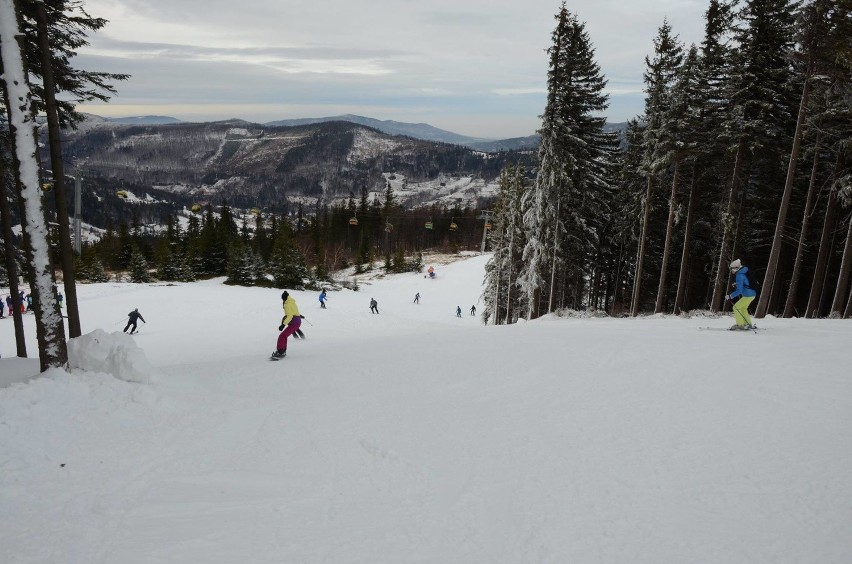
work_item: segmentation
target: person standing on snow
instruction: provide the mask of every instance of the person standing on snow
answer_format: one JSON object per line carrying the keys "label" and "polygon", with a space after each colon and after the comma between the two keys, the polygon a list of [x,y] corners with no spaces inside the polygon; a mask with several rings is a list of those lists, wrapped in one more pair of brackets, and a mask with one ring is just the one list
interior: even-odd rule
{"label": "person standing on snow", "polygon": [[371,298],[370,305],[371,314],[372,313],[377,314],[379,313],[377,305],[377,301],[373,298]]}
{"label": "person standing on snow", "polygon": [[287,338],[298,330],[301,324],[302,318],[298,310],[297,304],[287,291],[284,291],[281,296],[282,300],[282,306],[284,310],[284,316],[278,328],[281,332],[278,337],[276,351],[272,353],[272,358],[279,359],[286,356],[287,342]]}
{"label": "person standing on snow", "polygon": [[458,318],[462,316],[462,311],[460,307],[461,306],[457,306],[456,314]]}
{"label": "person standing on snow", "polygon": [[123,332],[127,332],[128,328],[132,327],[130,334],[134,334],[137,329],[137,321],[140,320],[144,323],[146,322],[137,308],[128,314],[129,318],[127,324],[123,330]]}
{"label": "person standing on snow", "polygon": [[750,269],[743,265],[739,258],[731,262],[730,267],[731,272],[735,274],[735,289],[727,297],[733,304],[733,308],[736,324],[730,328],[731,330],[744,329],[753,329],[752,320],[748,312],[748,307],[757,295],[757,291],[751,287],[747,274]]}
{"label": "person standing on snow", "polygon": [[323,288],[321,293],[318,298],[322,309],[326,309],[325,300],[327,299],[326,290]]}
{"label": "person standing on snow", "polygon": [[475,304],[474,306],[473,304],[470,310],[470,314],[471,316],[475,316],[476,312]]}
{"label": "person standing on snow", "polygon": [[415,296],[414,301],[415,304],[419,304],[420,295],[418,291]]}

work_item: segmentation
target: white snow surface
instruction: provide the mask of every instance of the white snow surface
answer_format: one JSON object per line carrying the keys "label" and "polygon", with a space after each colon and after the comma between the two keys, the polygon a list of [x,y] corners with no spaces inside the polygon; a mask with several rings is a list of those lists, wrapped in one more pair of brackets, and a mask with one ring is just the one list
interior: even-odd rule
{"label": "white snow surface", "polygon": [[[759,332],[698,331],[699,326],[728,327],[732,318],[655,316],[636,319],[551,316],[510,326],[485,326],[468,312],[478,302],[487,255],[436,265],[437,280],[414,273],[361,281],[360,290],[329,291],[328,310],[320,309],[316,292],[290,290],[305,317],[306,341],[290,341],[286,359],[270,363],[281,315],[280,290],[225,286],[221,279],[187,284],[105,283],[78,287],[84,337],[72,340],[69,351],[76,368],[38,374],[38,360],[14,358],[13,322],[0,319],[0,542],[4,563],[408,563],[849,563],[852,559],[852,321],[765,318]],[[147,322],[133,337],[121,333],[129,312],[137,306]],[[37,351],[33,315],[24,317],[30,355]],[[371,296],[379,302],[379,316],[367,309]]]}

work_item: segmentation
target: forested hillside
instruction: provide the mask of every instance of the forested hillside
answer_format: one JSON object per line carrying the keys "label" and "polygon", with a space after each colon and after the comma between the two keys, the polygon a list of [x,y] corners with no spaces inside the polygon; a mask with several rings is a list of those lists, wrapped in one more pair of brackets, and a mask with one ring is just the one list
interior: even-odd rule
{"label": "forested hillside", "polygon": [[65,135],[64,150],[83,174],[97,184],[110,183],[116,191],[129,189],[158,196],[166,194],[177,203],[189,206],[200,201],[218,202],[225,200],[240,208],[264,208],[281,212],[292,211],[292,202],[301,202],[311,208],[343,200],[365,188],[372,192],[385,190],[385,175],[394,174],[411,186],[420,182],[433,181],[442,175],[467,176],[487,181],[495,179],[507,163],[531,161],[532,154],[508,152],[488,155],[459,146],[388,135],[361,125],[345,122],[329,122],[289,127],[264,126],[242,122],[188,123],[148,126],[132,126],[99,121]]}

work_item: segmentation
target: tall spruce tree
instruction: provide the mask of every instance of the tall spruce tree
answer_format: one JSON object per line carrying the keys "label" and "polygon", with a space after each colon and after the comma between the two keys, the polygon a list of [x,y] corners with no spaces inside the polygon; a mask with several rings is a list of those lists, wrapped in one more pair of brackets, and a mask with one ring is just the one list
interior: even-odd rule
{"label": "tall spruce tree", "polygon": [[699,58],[697,46],[692,45],[678,72],[676,81],[672,88],[668,107],[664,112],[664,121],[660,137],[665,140],[664,145],[668,154],[666,158],[672,169],[671,192],[669,200],[669,211],[663,250],[657,296],[654,313],[663,313],[668,287],[668,279],[669,258],[673,244],[673,234],[678,206],[678,193],[683,162],[693,154],[697,147],[697,134],[699,127],[701,107],[699,72]]}
{"label": "tall spruce tree", "polygon": [[671,91],[676,79],[678,70],[683,61],[683,48],[667,20],[664,20],[654,40],[654,58],[645,57],[646,68],[644,75],[646,97],[645,102],[643,137],[644,156],[641,168],[646,176],[646,191],[643,212],[642,225],[635,273],[631,315],[637,315],[640,309],[641,295],[647,244],[651,227],[651,213],[654,202],[654,186],[657,176],[661,174],[669,163],[671,156],[671,140],[665,127],[666,113],[670,103]]}
{"label": "tall spruce tree", "polygon": [[[801,142],[812,88],[812,79],[817,69],[823,41],[827,34],[829,1],[821,0],[808,6],[800,12],[800,25],[796,26],[802,32],[798,34],[804,67],[803,83],[796,124],[791,147],[785,184],[780,204],[770,253],[763,286],[764,290],[760,295],[755,314],[756,318],[762,318],[767,312],[775,283],[781,278],[778,273],[783,234],[791,199],[801,146]],[[794,295],[796,288],[792,283],[788,295]],[[785,312],[792,309],[792,302],[789,309],[785,305]]]}
{"label": "tall spruce tree", "polygon": [[[681,258],[674,312],[678,314],[691,307],[703,306],[706,293],[707,279],[703,273],[712,271],[713,263],[707,259],[714,244],[708,220],[712,215],[711,207],[715,205],[718,186],[717,179],[724,169],[725,144],[722,126],[728,106],[727,85],[729,81],[731,50],[729,43],[733,15],[733,1],[711,0],[705,15],[705,32],[700,49],[698,80],[695,105],[699,112],[693,137],[695,149],[690,160],[691,170],[689,177],[689,197],[684,224]],[[689,276],[697,271],[701,276]],[[697,296],[688,301],[690,295]]]}
{"label": "tall spruce tree", "polygon": [[517,274],[522,268],[522,250],[525,245],[525,236],[522,224],[523,212],[522,206],[524,193],[527,188],[526,174],[523,167],[511,165],[502,170],[498,182],[498,194],[493,210],[494,215],[488,236],[492,252],[492,256],[486,266],[483,299],[485,306],[483,317],[486,324],[514,323],[522,315],[523,295],[517,283]]}
{"label": "tall spruce tree", "polygon": [[[722,231],[719,246],[716,275],[710,311],[719,311],[728,286],[729,261],[739,252],[748,251],[752,269],[756,270],[756,248],[767,246],[771,227],[767,223],[766,213],[780,194],[777,186],[783,186],[781,165],[794,123],[791,119],[794,95],[792,91],[790,53],[793,44],[795,9],[798,3],[787,0],[747,0],[739,12],[735,31],[736,49],[730,84],[731,110],[725,127],[732,140],[734,159],[727,192],[725,208],[721,218]],[[747,196],[752,206],[746,211],[742,204]],[[747,240],[741,249],[738,243],[741,238]],[[762,293],[770,293],[771,288],[763,288]]]}
{"label": "tall spruce tree", "polygon": [[568,11],[563,1],[552,36],[553,44],[549,49],[548,94],[540,131],[541,139],[538,154],[539,168],[534,187],[528,192],[524,222],[528,240],[523,253],[525,264],[519,278],[529,304],[528,318],[537,317],[541,311],[549,312],[568,303],[577,308],[583,297],[589,259],[596,245],[598,233],[595,227],[613,186],[612,151],[615,141],[614,136],[603,133],[604,117],[596,117],[608,107],[608,96],[603,92],[606,83],[594,58],[594,52],[584,24]]}
{"label": "tall spruce tree", "polygon": [[54,291],[53,273],[49,257],[48,231],[41,196],[41,188],[38,176],[37,140],[35,134],[35,118],[32,102],[32,95],[27,78],[21,46],[18,42],[20,31],[16,9],[12,0],[0,0],[0,59],[2,63],[2,76],[5,83],[4,100],[8,114],[10,131],[12,135],[16,167],[16,176],[20,185],[18,196],[22,229],[36,316],[36,330],[39,347],[40,369],[44,371],[52,367],[63,367],[68,360],[64,326]]}
{"label": "tall spruce tree", "polygon": [[[823,147],[824,139],[831,138],[833,126],[836,122],[830,108],[832,101],[831,93],[844,84],[848,85],[851,72],[848,65],[836,64],[844,49],[849,56],[852,46],[849,12],[852,2],[847,2],[846,17],[837,17],[843,10],[839,3],[828,0],[815,0],[803,6],[798,19],[797,50],[794,54],[800,65],[804,65],[805,80],[796,135],[790,155],[796,154],[798,143],[805,144],[808,130],[815,130],[813,145],[804,149],[812,152],[812,163],[798,245],[783,313],[784,317],[791,317],[798,311],[799,285],[805,266],[810,223],[818,198],[818,179],[825,151]],[[842,122],[850,123],[847,103],[847,119]],[[795,169],[791,158],[789,170]],[[806,120],[804,115],[807,111],[810,117]],[[791,176],[788,172],[788,183],[791,183]]]}

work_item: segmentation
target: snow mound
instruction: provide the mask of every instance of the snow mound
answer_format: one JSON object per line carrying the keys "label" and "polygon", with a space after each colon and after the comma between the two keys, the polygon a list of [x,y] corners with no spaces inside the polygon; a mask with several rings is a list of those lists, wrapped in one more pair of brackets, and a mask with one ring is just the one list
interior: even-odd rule
{"label": "snow mound", "polygon": [[127,382],[150,383],[159,373],[148,361],[143,350],[137,346],[133,338],[121,332],[107,333],[99,328],[89,333],[69,340],[68,345],[69,369],[77,369],[89,372],[95,372],[111,374],[116,378]]}

